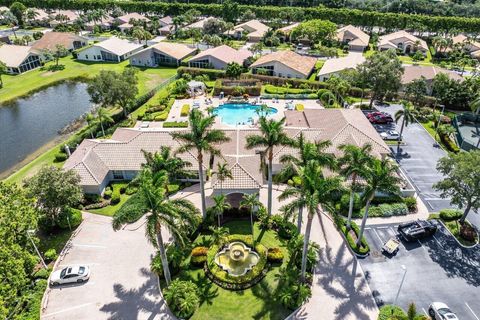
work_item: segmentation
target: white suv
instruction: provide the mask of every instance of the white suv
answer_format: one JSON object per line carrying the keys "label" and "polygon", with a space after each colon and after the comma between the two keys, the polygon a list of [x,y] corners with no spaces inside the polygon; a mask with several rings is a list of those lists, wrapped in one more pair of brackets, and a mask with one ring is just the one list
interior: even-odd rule
{"label": "white suv", "polygon": [[434,302],[430,305],[429,310],[429,315],[433,318],[431,319],[440,320],[457,320],[459,319],[456,314],[453,313],[445,303],[439,302]]}

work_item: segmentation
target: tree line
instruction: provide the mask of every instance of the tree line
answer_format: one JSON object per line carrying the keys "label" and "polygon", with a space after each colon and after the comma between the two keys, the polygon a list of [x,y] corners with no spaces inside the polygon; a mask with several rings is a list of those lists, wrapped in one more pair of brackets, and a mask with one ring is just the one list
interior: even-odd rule
{"label": "tree line", "polygon": [[[57,9],[87,10],[100,9],[110,9],[114,7],[118,7],[127,12],[155,13],[174,16],[182,14],[191,9],[196,9],[204,15],[222,17],[227,21],[235,21],[245,10],[251,10],[255,12],[257,18],[266,20],[279,19],[287,22],[317,19],[324,19],[340,24],[350,24],[368,27],[382,27],[388,29],[410,29],[422,31],[427,30],[439,32],[459,31],[476,33],[480,28],[480,18],[475,18],[396,13],[360,10],[356,9],[315,7],[292,7],[270,6],[244,5],[233,2],[227,1],[222,4],[179,3],[136,1],[96,0],[75,0],[71,1],[55,0],[21,0],[22,3],[29,7]],[[15,0],[0,0],[0,5],[10,6]]]}

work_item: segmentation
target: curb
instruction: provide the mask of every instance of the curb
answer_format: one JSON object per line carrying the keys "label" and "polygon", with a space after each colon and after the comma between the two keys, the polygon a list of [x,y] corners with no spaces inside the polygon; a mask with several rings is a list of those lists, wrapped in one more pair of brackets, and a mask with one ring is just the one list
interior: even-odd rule
{"label": "curb", "polygon": [[477,243],[472,246],[467,246],[461,243],[452,233],[444,223],[441,219],[436,219],[437,221],[443,225],[443,226],[447,231],[455,240],[457,243],[457,244],[466,249],[472,249],[479,245],[480,241],[480,236],[478,232],[474,227],[474,229],[477,235]]}

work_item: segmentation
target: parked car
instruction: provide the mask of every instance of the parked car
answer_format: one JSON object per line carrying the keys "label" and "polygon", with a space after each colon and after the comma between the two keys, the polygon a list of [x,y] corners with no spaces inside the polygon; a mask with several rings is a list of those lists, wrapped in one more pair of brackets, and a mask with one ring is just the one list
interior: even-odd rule
{"label": "parked car", "polygon": [[391,116],[387,115],[381,115],[377,116],[374,116],[370,118],[369,119],[370,122],[376,124],[382,124],[389,123],[393,122],[393,118]]}
{"label": "parked car", "polygon": [[401,224],[398,226],[397,230],[402,238],[407,242],[412,241],[416,241],[414,240],[421,239],[432,235],[437,231],[437,226],[433,223],[429,221],[422,220],[413,221]]}
{"label": "parked car", "polygon": [[384,140],[399,140],[400,136],[400,135],[397,131],[393,130],[387,130],[389,131],[381,132],[380,135]]}
{"label": "parked car", "polygon": [[68,266],[60,270],[53,272],[50,277],[50,285],[57,285],[69,283],[81,283],[88,280],[90,276],[90,270],[88,266],[78,265],[80,266]]}
{"label": "parked car", "polygon": [[430,306],[428,312],[432,319],[437,320],[457,320],[459,319],[456,314],[452,312],[446,304],[441,302],[433,302]]}
{"label": "parked car", "polygon": [[369,112],[371,113],[367,113],[366,116],[366,117],[370,119],[370,118],[384,115],[384,113],[382,112]]}

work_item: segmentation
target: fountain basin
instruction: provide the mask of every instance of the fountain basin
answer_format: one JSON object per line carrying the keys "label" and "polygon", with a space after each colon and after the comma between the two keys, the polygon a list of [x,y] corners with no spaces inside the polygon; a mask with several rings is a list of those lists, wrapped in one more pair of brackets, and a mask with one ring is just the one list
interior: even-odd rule
{"label": "fountain basin", "polygon": [[258,254],[249,247],[242,242],[231,242],[227,247],[218,252],[215,256],[215,263],[230,275],[236,277],[245,275],[249,271],[258,263],[260,258]]}

